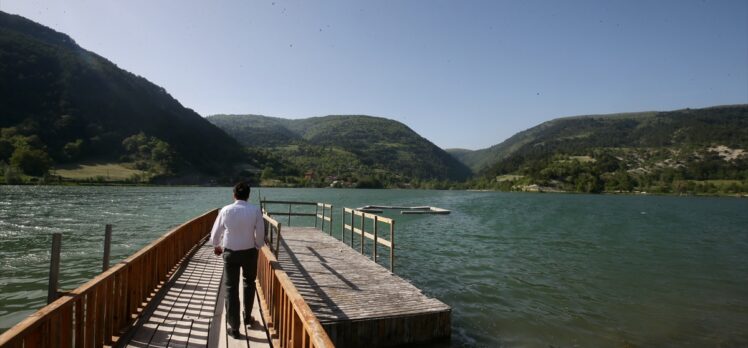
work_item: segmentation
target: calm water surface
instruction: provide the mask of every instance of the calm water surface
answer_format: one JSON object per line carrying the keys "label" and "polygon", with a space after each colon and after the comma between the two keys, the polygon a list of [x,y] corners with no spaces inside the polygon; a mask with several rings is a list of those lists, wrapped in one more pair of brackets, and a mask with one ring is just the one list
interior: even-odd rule
{"label": "calm water surface", "polygon": [[[393,216],[397,221],[396,273],[453,307],[453,346],[558,347],[717,347],[748,346],[748,199],[719,198],[530,194],[434,191],[305,189],[260,189],[266,199],[286,199],[330,202],[336,206],[336,225],[340,220],[338,207],[371,204],[402,205],[433,205],[453,210],[448,216]],[[121,260],[171,228],[203,212],[230,202],[230,188],[88,187],[24,187],[0,186],[0,330],[4,330],[45,304],[51,232],[63,233],[61,288],[72,289],[99,272],[104,224],[114,224],[113,259]]]}

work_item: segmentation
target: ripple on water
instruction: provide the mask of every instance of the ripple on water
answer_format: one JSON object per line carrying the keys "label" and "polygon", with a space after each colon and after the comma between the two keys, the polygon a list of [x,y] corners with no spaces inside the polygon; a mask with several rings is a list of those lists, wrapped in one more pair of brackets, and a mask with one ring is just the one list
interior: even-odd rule
{"label": "ripple on water", "polygon": [[[430,204],[453,210],[450,216],[393,216],[397,222],[396,273],[453,307],[453,346],[561,347],[676,346],[748,346],[748,292],[748,264],[747,201],[727,199],[569,195],[547,195],[429,191],[284,190],[262,188],[262,195],[274,199],[326,201],[338,207],[371,204],[412,205]],[[170,229],[207,210],[228,203],[229,188],[143,188],[53,187],[41,192],[24,187],[0,187],[0,321],[0,328],[7,327],[44,303],[50,228],[64,229],[61,287],[68,289],[81,285],[99,271],[103,224],[114,223],[113,257],[120,260]],[[10,228],[8,223],[25,226]]]}

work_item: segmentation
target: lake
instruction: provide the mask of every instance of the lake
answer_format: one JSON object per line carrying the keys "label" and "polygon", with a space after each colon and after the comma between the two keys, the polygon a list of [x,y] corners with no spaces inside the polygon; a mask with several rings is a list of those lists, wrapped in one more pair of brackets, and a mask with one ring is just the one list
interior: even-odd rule
{"label": "lake", "polygon": [[[733,198],[549,194],[449,191],[318,189],[261,189],[260,194],[267,199],[329,202],[335,206],[335,225],[339,232],[340,208],[371,204],[392,205],[431,205],[452,210],[450,215],[406,216],[387,214],[396,219],[396,273],[431,295],[453,306],[453,334],[451,346],[560,347],[713,347],[748,346],[748,200]],[[113,224],[112,263],[125,258],[171,228],[210,209],[230,203],[231,188],[0,186],[0,330],[5,330],[45,304],[51,232],[63,233],[61,289],[73,289],[100,272],[104,224]],[[256,202],[258,189],[253,189],[251,200]]]}

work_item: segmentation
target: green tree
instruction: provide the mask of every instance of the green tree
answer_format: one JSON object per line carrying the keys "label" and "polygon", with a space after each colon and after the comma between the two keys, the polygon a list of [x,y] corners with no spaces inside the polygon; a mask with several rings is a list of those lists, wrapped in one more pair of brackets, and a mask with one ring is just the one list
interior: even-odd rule
{"label": "green tree", "polygon": [[63,148],[63,153],[67,159],[72,161],[78,159],[82,152],[83,143],[83,139],[77,139],[76,141],[67,143]]}
{"label": "green tree", "polygon": [[634,182],[627,172],[622,170],[618,170],[613,175],[608,184],[608,189],[614,191],[622,191],[629,192],[634,189]]}
{"label": "green tree", "polygon": [[273,168],[268,166],[264,168],[261,174],[261,180],[269,180],[275,178],[275,174],[273,170]]}
{"label": "green tree", "polygon": [[601,180],[595,175],[588,173],[582,173],[576,177],[575,184],[576,190],[581,192],[592,193],[598,193],[602,191],[603,187]]}
{"label": "green tree", "polygon": [[126,138],[122,141],[122,146],[128,154],[125,158],[135,162],[136,168],[143,170],[149,170],[155,172],[159,172],[162,174],[168,174],[175,170],[178,162],[176,154],[168,143],[155,137],[148,136],[142,132]]}
{"label": "green tree", "polygon": [[17,184],[21,184],[23,181],[21,174],[17,168],[11,167],[6,167],[4,175],[5,183],[8,184],[12,185]]}
{"label": "green tree", "polygon": [[0,138],[0,161],[8,161],[11,156],[14,150],[14,147],[12,142],[8,139]]}
{"label": "green tree", "polygon": [[175,159],[176,155],[169,145],[169,144],[159,139],[153,138],[151,141],[151,145],[152,147],[150,156],[151,160],[158,164],[164,172],[170,172],[175,169]]}
{"label": "green tree", "polygon": [[51,166],[52,160],[46,152],[40,149],[33,149],[26,147],[17,147],[10,159],[11,165],[18,168],[28,175],[35,176],[42,176],[47,173],[47,172]]}

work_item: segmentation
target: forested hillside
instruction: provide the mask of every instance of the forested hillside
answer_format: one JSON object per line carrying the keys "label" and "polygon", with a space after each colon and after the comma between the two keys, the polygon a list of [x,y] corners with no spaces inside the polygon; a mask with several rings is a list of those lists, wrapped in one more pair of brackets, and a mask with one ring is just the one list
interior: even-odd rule
{"label": "forested hillside", "polygon": [[[358,187],[369,186],[375,187],[384,186],[420,184],[423,180],[444,180],[463,181],[472,174],[467,167],[448,154],[401,123],[389,119],[367,116],[330,116],[293,120],[251,115],[215,115],[207,118],[247,147],[268,151],[290,163],[302,174],[307,182],[336,181],[342,184],[354,184]],[[266,177],[279,177],[277,171],[284,168],[267,168]]]}
{"label": "forested hillside", "polygon": [[734,193],[748,191],[748,108],[748,104],[662,112],[571,117],[553,120],[519,133],[504,142],[478,155],[485,155],[490,152],[495,163],[481,169],[482,178],[473,182],[473,186],[509,189],[537,189],[591,192],[614,191],[627,191]]}
{"label": "forested hillside", "polygon": [[232,165],[243,156],[240,144],[193,111],[184,107],[162,88],[141,77],[120,69],[110,61],[78,46],[70,37],[21,17],[0,12],[0,146],[0,168],[16,179],[19,174],[42,176],[53,166],[86,162],[122,163],[151,177],[193,174],[223,175],[232,170]]}

